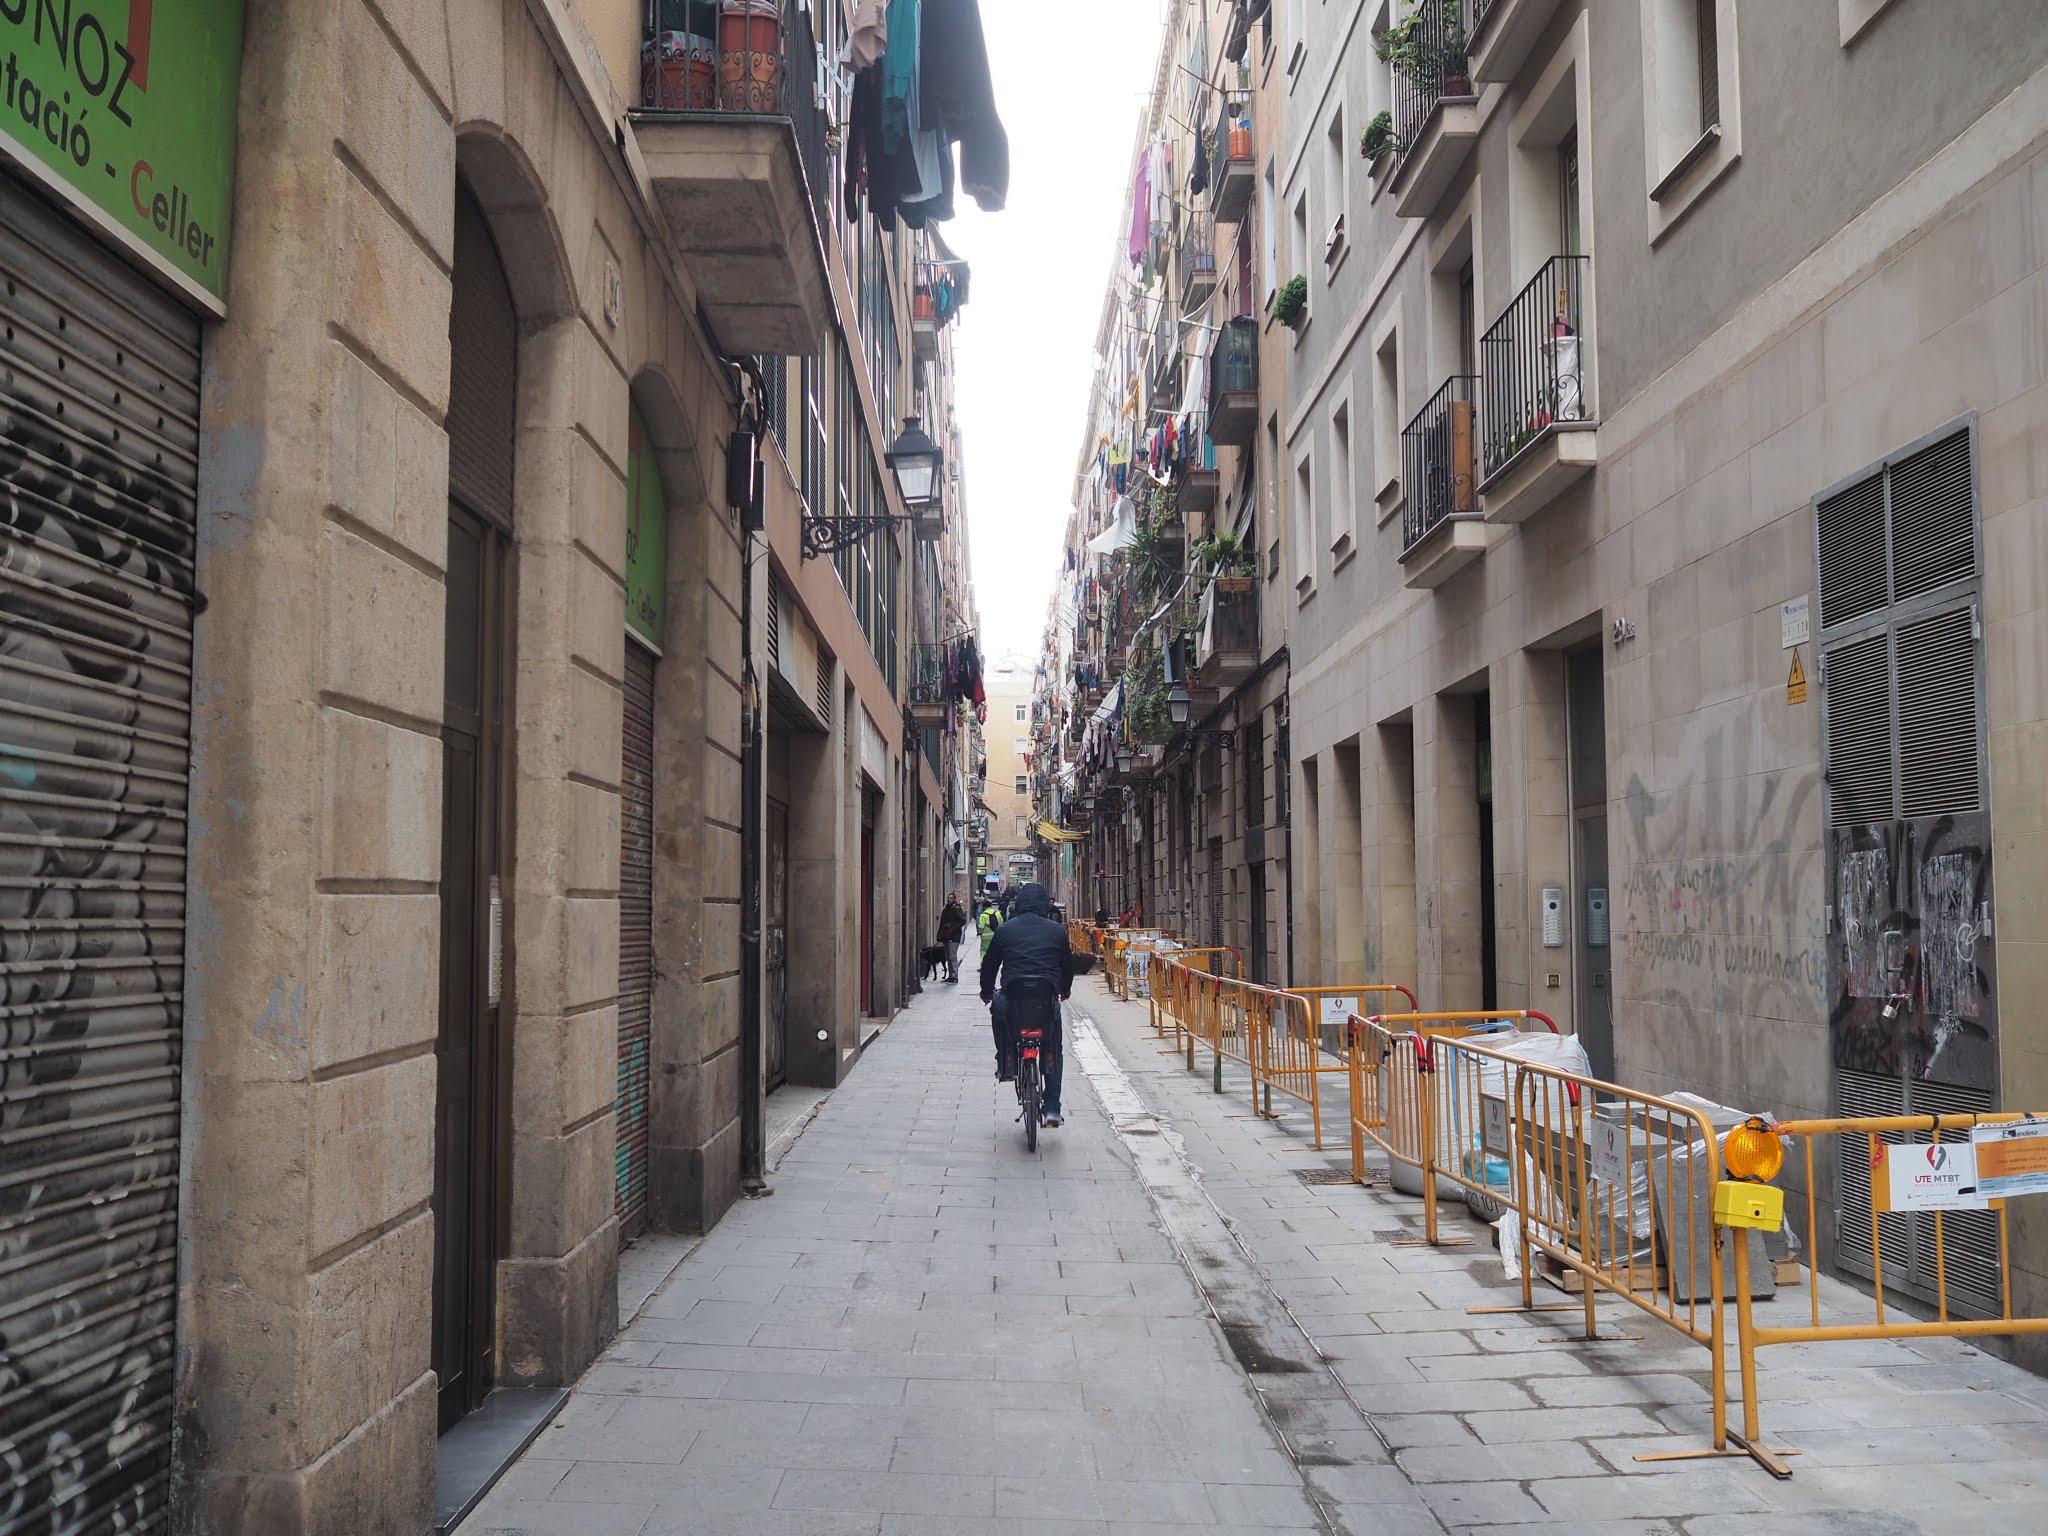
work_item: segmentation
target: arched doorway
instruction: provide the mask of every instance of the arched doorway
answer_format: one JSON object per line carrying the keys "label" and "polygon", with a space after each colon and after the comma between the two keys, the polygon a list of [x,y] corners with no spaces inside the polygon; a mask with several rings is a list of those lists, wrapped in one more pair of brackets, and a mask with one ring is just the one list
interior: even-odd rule
{"label": "arched doorway", "polygon": [[443,1431],[482,1402],[496,1375],[495,1269],[505,1232],[510,1019],[506,944],[511,856],[509,723],[512,711],[513,491],[517,326],[510,285],[481,207],[465,185],[457,184],[448,427],[450,455],[443,743],[441,965],[434,1201],[436,1237],[432,1359],[439,1381],[439,1419]]}

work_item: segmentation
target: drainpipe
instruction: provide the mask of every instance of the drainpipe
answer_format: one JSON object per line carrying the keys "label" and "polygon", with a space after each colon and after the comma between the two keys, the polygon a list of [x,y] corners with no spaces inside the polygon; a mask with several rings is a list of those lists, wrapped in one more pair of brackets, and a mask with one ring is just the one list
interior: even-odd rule
{"label": "drainpipe", "polygon": [[762,960],[762,806],[764,753],[761,680],[755,661],[754,590],[757,535],[748,531],[743,569],[741,622],[745,654],[742,704],[742,784],[741,875],[742,887],[740,1057],[743,1066],[740,1099],[740,1169],[742,1193],[750,1198],[772,1193],[765,1180]]}

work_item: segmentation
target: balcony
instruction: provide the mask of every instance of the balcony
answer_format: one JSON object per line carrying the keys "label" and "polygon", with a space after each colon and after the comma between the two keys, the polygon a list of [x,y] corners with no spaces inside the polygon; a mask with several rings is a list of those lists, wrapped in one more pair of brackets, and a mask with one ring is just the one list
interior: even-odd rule
{"label": "balcony", "polygon": [[1509,82],[1515,77],[1558,7],[1559,0],[1468,0],[1470,15],[1467,54],[1473,79],[1479,82]]}
{"label": "balcony", "polygon": [[1197,442],[1193,453],[1183,469],[1177,489],[1177,508],[1183,519],[1209,512],[1215,505],[1220,489],[1220,473],[1215,467],[1213,440],[1204,435]]}
{"label": "balcony", "polygon": [[1249,119],[1221,122],[1215,130],[1212,176],[1211,210],[1216,221],[1234,225],[1242,220],[1250,206],[1255,185],[1253,138]]}
{"label": "balcony", "polygon": [[1216,237],[1213,216],[1204,213],[1195,215],[1183,240],[1180,253],[1183,313],[1193,316],[1207,301],[1217,285]]}
{"label": "balcony", "polygon": [[631,115],[670,247],[687,267],[721,347],[732,354],[811,355],[825,340],[831,309],[823,240],[833,224],[824,115],[815,100],[816,47],[807,12],[792,0],[658,0],[643,45],[642,106]]}
{"label": "balcony", "polygon": [[1442,386],[1402,433],[1402,470],[1405,493],[1403,554],[1404,584],[1410,588],[1435,589],[1485,552],[1490,535],[1478,513],[1475,467],[1477,427],[1474,396],[1478,380],[1471,376],[1453,376]]}
{"label": "balcony", "polygon": [[1209,433],[1215,444],[1240,448],[1249,445],[1256,435],[1259,406],[1258,328],[1255,319],[1240,317],[1223,324],[1209,358]]}
{"label": "balcony", "polygon": [[1466,160],[1479,132],[1479,108],[1465,53],[1465,37],[1456,0],[1420,0],[1409,24],[1413,27],[1404,59],[1396,64],[1394,120],[1396,162],[1392,173],[1396,212],[1403,218],[1426,218],[1433,212]]}
{"label": "balcony", "polygon": [[1193,680],[1206,688],[1231,689],[1249,678],[1259,664],[1259,636],[1256,580],[1252,576],[1219,576],[1211,580],[1202,597]]}
{"label": "balcony", "polygon": [[919,644],[913,647],[910,662],[908,710],[913,723],[924,729],[942,728],[946,723],[951,692],[945,669],[945,653],[942,647]]}
{"label": "balcony", "polygon": [[1597,466],[1598,425],[1593,406],[1592,347],[1585,331],[1584,291],[1589,272],[1588,257],[1562,256],[1551,258],[1483,335],[1480,354],[1483,372],[1480,483],[1489,523],[1523,523]]}
{"label": "balcony", "polygon": [[913,357],[919,365],[937,361],[939,324],[936,317],[934,296],[930,287],[921,284],[914,290],[911,327]]}

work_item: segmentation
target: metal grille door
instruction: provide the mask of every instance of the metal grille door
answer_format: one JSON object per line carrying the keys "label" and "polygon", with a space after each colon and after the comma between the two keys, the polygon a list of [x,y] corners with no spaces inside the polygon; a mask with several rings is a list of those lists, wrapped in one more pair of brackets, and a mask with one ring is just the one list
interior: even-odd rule
{"label": "metal grille door", "polygon": [[167,1521],[172,1392],[199,354],[196,320],[0,171],[0,1529],[12,1534],[158,1529]]}
{"label": "metal grille door", "polygon": [[629,639],[626,648],[621,805],[618,1073],[616,1108],[616,1208],[626,1237],[642,1231],[647,1223],[650,1055],[651,1043],[654,735],[653,731],[654,657]]}
{"label": "metal grille door", "polygon": [[[1965,425],[1907,450],[1816,502],[1823,747],[1826,793],[1830,1022],[1838,1108],[1852,1115],[1985,1112],[1997,1107],[1998,1046],[1988,805],[1985,790],[1973,427]],[[1990,1313],[1999,1309],[1996,1222],[1986,1213],[1948,1213],[1941,1236],[1951,1305]],[[1874,1274],[1868,1150],[1843,1137],[1839,1182],[1839,1263],[1855,1273]],[[1900,1214],[1877,1219],[1885,1280],[1933,1299],[1936,1286],[1933,1218]]]}

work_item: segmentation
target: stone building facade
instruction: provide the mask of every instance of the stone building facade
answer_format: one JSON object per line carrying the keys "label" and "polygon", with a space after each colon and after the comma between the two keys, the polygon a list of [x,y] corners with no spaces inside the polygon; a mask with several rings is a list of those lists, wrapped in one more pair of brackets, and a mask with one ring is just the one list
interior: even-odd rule
{"label": "stone building facade", "polygon": [[[1361,0],[1289,10],[1302,31],[1286,113],[1286,265],[1308,276],[1308,318],[1290,362],[1285,452],[1300,486],[1289,546],[1297,846],[1297,960],[1333,979],[1406,980],[1435,1008],[1541,1008],[1581,1034],[1601,1075],[1783,1115],[2036,1108],[2048,1092],[2026,1000],[2038,953],[2040,780],[2028,748],[2043,732],[2040,435],[2048,354],[2041,150],[2048,137],[2048,40],[2029,6],[1986,4],[1969,15],[1912,1],[1788,6],[1493,0],[1456,17],[1423,0],[1419,48],[1382,63],[1372,43],[1412,9]],[[1870,1265],[1866,1166],[1823,1166],[1824,1256],[1850,1271]],[[1950,1219],[1950,1303],[1996,1308],[1996,1223]],[[2014,1211],[2014,1306],[2048,1302],[2048,1229]],[[1886,1281],[1932,1294],[1932,1234],[1887,1231]]]}
{"label": "stone building facade", "polygon": [[[177,1528],[198,1533],[425,1532],[437,1521],[437,1443],[491,1398],[544,1414],[617,1328],[619,1250],[641,1230],[703,1231],[759,1168],[760,1099],[775,1075],[830,1083],[911,985],[905,934],[937,910],[920,870],[965,814],[938,774],[958,734],[920,754],[904,709],[913,602],[958,614],[967,561],[956,514],[941,560],[914,530],[883,456],[916,409],[951,433],[950,350],[927,354],[917,335],[926,238],[839,211],[826,118],[847,122],[843,8],[793,0],[685,58],[635,0],[293,0],[260,9],[214,0],[121,44],[150,56],[128,110],[205,100],[191,144],[166,129],[107,194],[19,137],[0,133],[0,224],[9,389],[0,401],[0,734],[11,768],[0,791],[0,1000],[24,1075],[3,1068],[0,1321],[9,1529]],[[791,899],[856,921],[815,924],[804,996],[769,997],[770,956],[750,938],[776,793],[824,813],[781,849]],[[804,556],[805,521],[845,511],[881,518],[849,564]],[[38,70],[86,65],[25,20],[0,9],[0,41]],[[801,748],[786,733],[790,696],[810,707]],[[827,1046],[793,1062],[780,1029]],[[856,502],[827,503],[828,465]]]}
{"label": "stone building facade", "polygon": [[1287,616],[1280,562],[1289,487],[1277,459],[1289,332],[1271,313],[1282,279],[1274,226],[1285,56],[1275,11],[1190,0],[1170,7],[1131,166],[1131,187],[1096,342],[1100,360],[1077,462],[1076,505],[1038,680],[1039,796],[1049,816],[1088,831],[1070,854],[1072,910],[1127,915],[1242,954],[1248,975],[1273,983],[1288,978]]}

